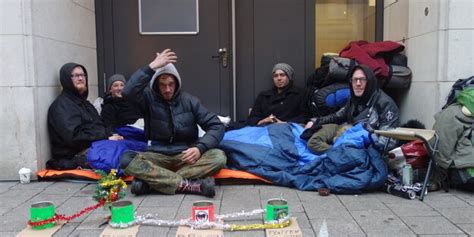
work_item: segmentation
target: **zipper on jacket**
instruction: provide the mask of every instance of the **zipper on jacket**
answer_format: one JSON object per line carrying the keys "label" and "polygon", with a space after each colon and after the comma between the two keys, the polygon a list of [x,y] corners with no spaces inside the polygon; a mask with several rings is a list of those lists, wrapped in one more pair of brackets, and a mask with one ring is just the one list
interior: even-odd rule
{"label": "zipper on jacket", "polygon": [[173,143],[174,138],[175,134],[176,130],[175,132],[174,118],[173,113],[172,106],[169,102],[168,104],[170,113],[171,126],[172,134],[169,140],[169,143]]}

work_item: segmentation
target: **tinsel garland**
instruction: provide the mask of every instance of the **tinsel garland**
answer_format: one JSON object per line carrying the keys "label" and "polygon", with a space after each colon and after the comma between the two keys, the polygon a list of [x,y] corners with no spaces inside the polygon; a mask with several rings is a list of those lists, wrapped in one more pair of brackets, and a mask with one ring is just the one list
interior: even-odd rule
{"label": "tinsel garland", "polygon": [[116,170],[112,169],[108,175],[104,172],[100,170],[95,171],[103,177],[97,182],[94,198],[96,201],[105,200],[105,207],[109,207],[114,202],[121,199],[125,196],[125,191],[127,187],[126,183],[120,178],[116,178]]}
{"label": "tinsel garland", "polygon": [[[177,220],[161,220],[156,218],[155,219],[156,215],[150,214],[138,216],[135,216],[135,222],[134,224],[141,225],[160,226],[167,227],[188,226],[194,229],[211,229],[211,228],[224,230],[225,231],[236,231],[253,230],[266,229],[285,228],[291,224],[290,216],[287,216],[278,220],[268,221],[263,224],[248,224],[244,225],[234,224],[224,224],[220,222],[226,219],[240,217],[244,216],[247,217],[265,213],[267,211],[264,209],[256,209],[248,212],[243,211],[239,212],[226,214],[222,215],[216,215],[215,218],[219,221],[213,222],[195,222],[190,219],[192,218]],[[117,228],[126,228],[132,226],[133,224],[126,224],[122,223],[118,224],[113,223],[109,223],[112,227]]]}
{"label": "tinsel garland", "polygon": [[107,207],[111,205],[114,202],[124,197],[126,192],[124,191],[127,187],[126,183],[120,178],[116,178],[116,170],[112,169],[108,175],[102,171],[97,170],[95,171],[103,177],[97,182],[97,188],[95,192],[94,198],[98,203],[91,206],[87,207],[72,215],[68,216],[56,213],[53,217],[42,221],[33,222],[29,219],[28,224],[31,226],[40,226],[55,222],[62,220],[67,222],[80,216],[86,213],[96,209],[102,206]]}

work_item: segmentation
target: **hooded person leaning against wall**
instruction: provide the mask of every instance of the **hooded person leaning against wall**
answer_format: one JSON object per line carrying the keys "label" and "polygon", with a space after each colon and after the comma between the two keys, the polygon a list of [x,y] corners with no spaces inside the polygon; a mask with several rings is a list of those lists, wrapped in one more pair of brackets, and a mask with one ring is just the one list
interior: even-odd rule
{"label": "hooded person leaning against wall", "polygon": [[[398,107],[392,99],[380,89],[378,88],[377,79],[371,69],[363,65],[359,65],[354,67],[352,71],[350,71],[351,95],[350,99],[345,106],[335,113],[325,116],[312,118],[310,122],[306,125],[306,129],[300,137],[304,139],[308,139],[325,124],[342,124],[346,123],[352,125],[361,122],[365,123],[373,129],[388,130],[399,126],[399,111]],[[387,142],[388,138],[380,136],[376,143],[381,148]],[[389,149],[396,147],[396,139],[390,139]]]}
{"label": "hooded person leaning against wall", "polygon": [[47,163],[48,168],[63,170],[64,169],[74,169],[78,167],[87,168],[86,158],[85,154],[92,142],[108,138],[112,140],[116,140],[122,138],[119,136],[111,136],[111,132],[107,131],[98,113],[91,103],[87,100],[88,94],[88,75],[85,67],[76,63],[66,63],[61,67],[59,75],[62,88],[61,94],[56,98],[49,108],[47,118],[52,157]]}
{"label": "hooded person leaning against wall", "polygon": [[466,89],[460,93],[456,103],[452,104],[435,116],[436,121],[432,129],[436,130],[439,136],[438,152],[435,153],[435,158],[439,166],[445,169],[452,168],[458,169],[465,168],[470,168],[474,167],[474,88]]}

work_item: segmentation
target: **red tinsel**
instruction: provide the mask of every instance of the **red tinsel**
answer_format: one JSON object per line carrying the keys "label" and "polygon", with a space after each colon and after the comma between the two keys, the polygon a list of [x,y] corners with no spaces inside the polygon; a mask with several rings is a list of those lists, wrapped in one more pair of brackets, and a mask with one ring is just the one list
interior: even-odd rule
{"label": "red tinsel", "polygon": [[70,216],[66,216],[61,214],[55,214],[54,217],[41,221],[33,222],[29,219],[28,224],[31,226],[42,226],[50,223],[59,221],[60,220],[69,221],[78,217],[86,213],[94,210],[104,205],[105,204],[105,200],[101,199],[98,203],[92,206],[87,207],[76,213]]}

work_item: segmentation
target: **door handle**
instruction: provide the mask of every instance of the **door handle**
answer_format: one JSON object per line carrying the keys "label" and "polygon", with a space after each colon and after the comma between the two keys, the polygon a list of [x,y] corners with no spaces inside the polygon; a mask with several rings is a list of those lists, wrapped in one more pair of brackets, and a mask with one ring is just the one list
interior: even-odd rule
{"label": "door handle", "polygon": [[218,51],[218,55],[213,55],[212,58],[219,58],[222,64],[222,67],[227,67],[228,63],[228,55],[227,50],[224,46],[224,48],[220,48]]}

